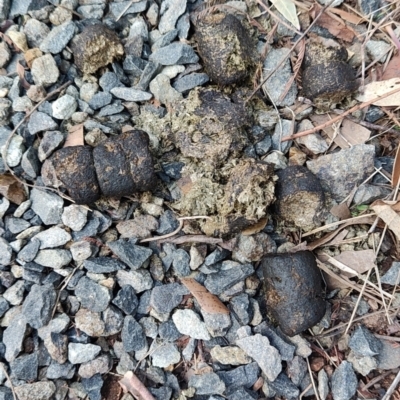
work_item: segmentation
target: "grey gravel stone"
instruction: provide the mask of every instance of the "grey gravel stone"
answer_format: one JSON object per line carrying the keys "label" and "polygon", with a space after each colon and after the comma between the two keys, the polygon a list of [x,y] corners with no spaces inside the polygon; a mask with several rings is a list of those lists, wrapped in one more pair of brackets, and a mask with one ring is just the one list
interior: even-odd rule
{"label": "grey gravel stone", "polygon": [[30,354],[26,354],[19,357],[14,360],[10,363],[11,377],[17,379],[25,381],[33,381],[37,379],[38,373],[38,357],[37,353],[32,353]]}
{"label": "grey gravel stone", "polygon": [[307,162],[307,168],[319,178],[324,189],[330,191],[332,196],[336,201],[341,202],[348,195],[355,185],[360,183],[366,179],[374,170],[374,161],[375,149],[373,145],[359,144],[332,154],[321,156],[314,160]]}
{"label": "grey gravel stone", "polygon": [[[175,364],[179,363],[181,356],[176,345],[172,343],[165,343],[156,340],[152,346],[150,350],[152,359],[152,366],[162,368],[167,368]],[[156,350],[152,351],[153,347]]]}
{"label": "grey gravel stone", "polygon": [[102,92],[98,92],[91,98],[89,102],[89,106],[94,110],[97,110],[111,103],[112,99],[112,95],[110,93]]}
{"label": "grey gravel stone", "polygon": [[293,134],[293,121],[288,120],[284,119],[281,119],[281,123],[277,123],[275,126],[275,129],[271,139],[272,139],[272,149],[280,151],[285,154],[289,151],[293,141],[291,140],[285,142],[281,142],[282,138],[289,136]]}
{"label": "grey gravel stone", "polygon": [[321,399],[322,400],[326,400],[327,397],[330,391],[329,386],[329,379],[324,369],[321,369],[318,373],[318,392]]}
{"label": "grey gravel stone", "polygon": [[265,321],[253,329],[255,333],[259,333],[264,336],[266,336],[269,340],[271,345],[276,348],[279,352],[283,361],[289,361],[293,359],[296,347],[285,340],[285,338],[281,335],[272,327],[270,327]]}
{"label": "grey gravel stone", "polygon": [[184,294],[188,293],[186,289],[181,285],[177,283],[172,283],[154,287],[151,292],[150,302],[150,306],[154,308],[158,313],[164,314],[168,314],[176,307],[181,303]]}
{"label": "grey gravel stone", "polygon": [[87,222],[87,208],[80,205],[75,205],[73,204],[69,206],[64,208],[62,215],[62,222],[71,229],[75,231],[80,231],[84,227]]}
{"label": "grey gravel stone", "polygon": [[10,264],[12,259],[12,248],[4,238],[0,237],[0,264],[4,266],[6,266]]}
{"label": "grey gravel stone", "polygon": [[364,376],[367,376],[371,371],[375,370],[378,366],[378,362],[376,358],[369,356],[364,357],[357,355],[354,351],[350,351],[350,352],[347,356],[347,361],[351,363],[353,367],[354,370]]}
{"label": "grey gravel stone", "polygon": [[37,263],[46,267],[57,269],[61,268],[68,265],[71,262],[72,258],[71,254],[69,250],[61,249],[43,249],[45,250],[40,250],[34,260]]}
{"label": "grey gravel stone", "polygon": [[15,359],[22,350],[23,346],[23,342],[27,329],[27,322],[24,316],[21,314],[14,317],[14,318],[6,329],[4,330],[2,342],[4,343],[6,349],[4,357],[9,362]]}
{"label": "grey gravel stone", "polygon": [[59,119],[63,120],[65,119],[69,119],[76,110],[78,106],[76,101],[75,98],[67,94],[65,94],[52,103],[52,113],[53,117]]}
{"label": "grey gravel stone", "polygon": [[61,223],[61,217],[63,210],[63,199],[56,194],[36,189],[31,190],[30,200],[32,201],[32,210],[40,217],[44,224],[51,225]]}
{"label": "grey gravel stone", "polygon": [[119,270],[116,275],[117,277],[118,283],[121,287],[125,285],[131,285],[134,289],[136,293],[140,293],[153,287],[153,281],[149,272],[143,269],[140,269],[136,271],[129,271]]}
{"label": "grey gravel stone", "polygon": [[104,91],[107,92],[116,87],[123,87],[123,85],[118,78],[118,76],[113,72],[105,72],[101,77],[99,80],[99,84]]}
{"label": "grey gravel stone", "polygon": [[168,32],[174,29],[180,16],[185,12],[186,8],[187,0],[167,0],[161,3],[160,14],[161,16],[158,27],[159,31],[163,34]]}
{"label": "grey gravel stone", "polygon": [[367,328],[363,326],[359,326],[354,332],[351,337],[349,341],[349,346],[357,355],[362,356],[375,356],[379,354],[382,347],[381,343]]}
{"label": "grey gravel stone", "polygon": [[183,98],[182,94],[173,88],[170,83],[170,79],[168,76],[161,73],[156,76],[150,83],[150,91],[154,96],[158,100],[163,104],[167,104],[172,103],[179,101]]}
{"label": "grey gravel stone", "polygon": [[296,385],[293,384],[287,376],[286,374],[282,373],[272,382],[268,381],[268,384],[277,395],[282,397],[288,400],[298,400],[300,392]]}
{"label": "grey gravel stone", "polygon": [[[31,71],[34,81],[36,85],[41,85],[44,87],[48,87],[57,82],[60,74],[59,70],[54,59],[51,54],[47,54],[37,58],[33,61]],[[56,129],[56,127],[52,127],[54,128],[49,129]]]}
{"label": "grey gravel stone", "polygon": [[[0,319],[10,307],[9,303],[7,301],[4,297],[0,297]],[[2,383],[0,378],[0,384]]]}
{"label": "grey gravel stone", "polygon": [[213,372],[200,375],[192,375],[189,380],[188,385],[190,387],[195,387],[197,395],[202,395],[223,394],[225,390],[225,384],[216,373]]}
{"label": "grey gravel stone", "polygon": [[124,350],[127,352],[135,351],[139,351],[146,347],[147,342],[146,341],[146,337],[142,327],[132,316],[125,316],[124,323],[121,334]]}
{"label": "grey gravel stone", "polygon": [[159,325],[159,334],[160,338],[166,341],[170,342],[174,342],[180,338],[181,334],[177,329],[173,321],[171,320],[167,320],[169,321],[164,322]]}
{"label": "grey gravel stone", "polygon": [[[317,133],[312,134],[308,135],[296,139],[296,142],[303,145],[315,154],[320,154],[324,153],[328,150],[329,146],[325,139],[321,135]],[[310,120],[305,119],[301,121],[297,130],[297,133],[308,130],[314,128],[314,126]]]}
{"label": "grey gravel stone", "polygon": [[370,204],[374,201],[378,199],[384,198],[390,193],[386,188],[369,184],[364,184],[360,185],[355,194],[353,200],[354,204]]}
{"label": "grey gravel stone", "polygon": [[101,320],[100,313],[93,312],[87,309],[81,308],[77,313],[75,317],[75,323],[77,328],[85,333],[90,336],[98,337],[102,335],[105,328],[105,323]]}
{"label": "grey gravel stone", "polygon": [[191,74],[186,75],[183,77],[178,79],[173,83],[172,87],[176,90],[181,93],[185,93],[194,88],[198,86],[201,86],[209,81],[209,76],[205,73],[193,73]]}
{"label": "grey gravel stone", "polygon": [[10,0],[1,0],[0,3],[0,20],[6,20],[8,16],[8,14],[10,10]]}
{"label": "grey gravel stone", "polygon": [[281,357],[277,349],[270,345],[269,339],[259,334],[245,337],[236,340],[236,344],[258,363],[261,369],[270,381],[274,381],[280,373],[282,369]]}
{"label": "grey gravel stone", "polygon": [[12,217],[7,216],[5,219],[5,223],[6,229],[10,231],[13,234],[17,234],[29,228],[31,224],[27,221],[23,220],[25,219]]}
{"label": "grey gravel stone", "polygon": [[37,154],[37,150],[32,147],[30,147],[23,155],[21,161],[21,166],[25,173],[32,179],[36,178],[40,173],[40,169],[41,165],[38,158]]}
{"label": "grey gravel stone", "polygon": [[242,264],[232,261],[223,261],[222,263],[224,270],[220,270],[219,272],[208,275],[204,283],[205,287],[213,294],[219,295],[220,294],[234,285],[239,282],[242,281],[254,273],[254,267],[250,264]]}
{"label": "grey gravel stone", "polygon": [[107,245],[115,255],[119,257],[121,261],[122,261],[134,270],[139,269],[150,257],[154,253],[151,249],[141,246],[135,245],[135,240],[130,239],[128,240],[121,239],[113,242],[108,242]]}
{"label": "grey gravel stone", "polygon": [[42,52],[47,53],[58,54],[63,50],[74,35],[75,31],[75,24],[71,21],[67,21],[60,25],[53,28],[41,43],[39,48]]}
{"label": "grey gravel stone", "polygon": [[244,351],[238,347],[234,346],[228,346],[222,347],[218,345],[212,348],[210,353],[213,359],[214,360],[222,364],[229,365],[240,365],[249,364],[253,360],[249,357],[248,357]]}
{"label": "grey gravel stone", "polygon": [[98,373],[93,376],[89,378],[85,378],[81,381],[84,389],[88,396],[90,400],[101,400],[102,398],[101,393],[101,389],[104,383],[100,373]]}
{"label": "grey gravel stone", "polygon": [[181,42],[174,42],[167,46],[163,47],[152,53],[149,60],[163,65],[187,64],[194,63],[198,63],[199,57],[195,53],[192,47],[188,45]]}
{"label": "grey gravel stone", "polygon": [[103,374],[109,372],[112,366],[112,361],[109,355],[104,354],[89,362],[81,364],[80,369],[79,367],[78,374],[83,378],[89,378],[98,373]]}
{"label": "grey gravel stone", "polygon": [[174,271],[175,275],[179,277],[184,277],[190,275],[191,271],[190,266],[190,257],[188,253],[184,250],[183,249],[179,249],[175,251],[174,251],[172,255],[172,264]]}
{"label": "grey gravel stone", "polygon": [[67,328],[70,322],[70,321],[69,317],[65,314],[59,314],[49,322],[49,324],[38,329],[38,335],[41,339],[45,340],[51,333],[59,333],[64,332]]}
{"label": "grey gravel stone", "polygon": [[[25,152],[24,140],[20,135],[14,135],[11,139],[10,143],[7,150],[6,157],[7,163],[11,168],[16,166],[20,163],[24,150]],[[6,143],[11,132],[10,128],[4,127],[0,127],[0,162],[4,151]]]}
{"label": "grey gravel stone", "polygon": [[222,371],[217,373],[220,378],[225,383],[226,387],[238,387],[243,386],[247,388],[252,387],[257,380],[260,370],[257,363],[253,362],[249,364],[232,369],[228,371]]}
{"label": "grey gravel stone", "polygon": [[56,122],[50,117],[46,114],[39,111],[35,111],[31,116],[28,123],[28,128],[30,135],[34,135],[40,132],[46,131],[50,131],[56,129],[58,126]]}
{"label": "grey gravel stone", "polygon": [[152,94],[138,89],[121,87],[116,87],[110,90],[110,91],[115,97],[128,101],[136,102],[149,100],[152,98]]}
{"label": "grey gravel stone", "polygon": [[83,264],[86,269],[90,272],[98,274],[103,273],[108,273],[117,271],[121,269],[125,269],[125,265],[119,261],[110,257],[95,257],[85,260]]}
{"label": "grey gravel stone", "polygon": [[3,293],[3,297],[12,305],[18,305],[22,303],[24,296],[25,286],[23,281],[22,280],[18,280]]}
{"label": "grey gravel stone", "polygon": [[140,13],[146,10],[147,5],[147,1],[146,0],[142,1],[135,2],[133,3],[130,1],[113,2],[109,4],[110,9],[110,13],[115,19],[120,17],[121,14],[135,14]]}
{"label": "grey gravel stone", "polygon": [[206,328],[205,323],[201,321],[199,315],[192,310],[188,309],[178,310],[173,314],[172,318],[179,332],[190,337],[195,339],[206,340],[210,340],[210,335]]}
{"label": "grey gravel stone", "polygon": [[43,136],[38,149],[38,154],[39,160],[43,162],[47,158],[56,150],[61,147],[65,140],[64,136],[61,132],[57,131],[46,131]]}
{"label": "grey gravel stone", "polygon": [[34,18],[30,18],[24,26],[24,32],[26,36],[29,47],[32,48],[39,47],[42,42],[48,35],[50,31],[49,27],[44,23]]}
{"label": "grey gravel stone", "polygon": [[41,381],[37,382],[28,384],[24,384],[16,387],[15,391],[19,399],[20,400],[51,400],[53,395],[56,391],[56,387],[54,383],[49,381]]}
{"label": "grey gravel stone", "polygon": [[230,305],[233,311],[238,318],[240,323],[243,325],[248,325],[252,318],[252,309],[249,297],[245,292],[241,294],[233,297],[230,301]]}
{"label": "grey gravel stone", "polygon": [[204,322],[208,331],[212,337],[224,337],[227,333],[232,324],[231,318],[229,314],[216,314],[208,313],[203,310],[201,310],[202,315],[204,320]]}
{"label": "grey gravel stone", "polygon": [[68,348],[68,360],[73,364],[79,364],[93,360],[101,351],[101,347],[96,345],[91,344],[69,343]]}
{"label": "grey gravel stone", "polygon": [[331,387],[332,393],[334,400],[347,400],[351,399],[356,392],[358,385],[358,381],[351,364],[347,361],[343,361],[339,366],[334,372],[331,379]]}
{"label": "grey gravel stone", "polygon": [[[289,106],[295,103],[297,93],[297,85],[293,82],[288,92],[282,100],[280,100],[281,95],[283,94],[287,83],[292,76],[291,68],[289,59],[287,58],[285,62],[278,68],[280,69],[271,75],[263,85],[263,89],[269,98],[278,106]],[[263,79],[268,76],[281,61],[282,59],[286,57],[290,50],[286,48],[281,48],[279,49],[271,49],[266,56],[263,66]]]}
{"label": "grey gravel stone", "polygon": [[119,309],[111,305],[102,313],[102,318],[104,322],[105,326],[102,336],[106,336],[105,337],[117,334],[121,331],[123,324],[123,319],[124,319],[123,315],[119,310]]}
{"label": "grey gravel stone", "polygon": [[82,307],[86,308],[94,312],[99,312],[104,311],[107,307],[111,299],[110,293],[108,289],[101,285],[86,277],[82,277],[79,281],[75,289],[75,294],[78,299],[81,303]]}
{"label": "grey gravel stone", "polygon": [[40,249],[52,248],[59,247],[64,245],[71,240],[71,235],[63,229],[56,226],[43,231],[42,231],[34,236],[32,239],[33,241],[36,240],[40,242]]}
{"label": "grey gravel stone", "polygon": [[122,287],[111,302],[121,309],[124,313],[129,314],[133,314],[138,306],[138,299],[136,295],[132,286],[128,285]]}
{"label": "grey gravel stone", "polygon": [[74,376],[75,372],[75,366],[68,362],[68,361],[62,364],[61,364],[54,360],[52,360],[46,372],[46,377],[49,379],[70,379]]}
{"label": "grey gravel stone", "polygon": [[389,51],[391,47],[390,44],[389,44],[382,40],[374,40],[370,39],[366,44],[366,49],[367,51],[371,56],[373,60],[380,60],[381,62],[385,62]]}
{"label": "grey gravel stone", "polygon": [[36,285],[35,283],[32,287],[22,306],[22,312],[25,317],[26,322],[32,327],[36,329],[40,328],[49,323],[56,300],[56,292],[52,285]]}
{"label": "grey gravel stone", "polygon": [[400,281],[400,262],[393,262],[390,268],[381,278],[381,283],[382,283],[394,286],[398,284]]}

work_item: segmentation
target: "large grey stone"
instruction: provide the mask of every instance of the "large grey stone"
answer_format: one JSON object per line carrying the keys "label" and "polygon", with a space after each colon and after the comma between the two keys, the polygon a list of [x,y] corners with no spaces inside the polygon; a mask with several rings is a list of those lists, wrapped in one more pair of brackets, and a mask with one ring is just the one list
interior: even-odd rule
{"label": "large grey stone", "polygon": [[394,286],[399,284],[400,280],[400,262],[393,262],[390,268],[381,278],[381,283],[382,283]]}
{"label": "large grey stone", "polygon": [[59,247],[64,245],[71,240],[71,235],[63,229],[59,227],[55,226],[55,227],[50,228],[39,233],[32,238],[38,240],[40,243],[40,249],[52,248]]}
{"label": "large grey stone", "polygon": [[[47,54],[37,58],[33,61],[31,71],[34,81],[36,85],[41,85],[45,87],[48,87],[57,82],[60,74],[59,70],[54,59],[51,54]],[[49,129],[57,129],[55,127]]]}
{"label": "large grey stone", "polygon": [[38,329],[48,324],[51,318],[57,295],[52,285],[49,284],[45,285],[39,285],[35,284],[32,287],[22,306],[22,312],[28,324],[34,328]]}
{"label": "large grey stone", "polygon": [[318,157],[317,159],[306,162],[308,169],[316,175],[320,180],[323,187],[331,193],[333,198],[339,202],[343,201],[353,188],[365,180],[374,170],[374,164],[375,148],[373,145],[361,144],[357,144],[348,149],[343,149],[338,152]]}
{"label": "large grey stone", "polygon": [[270,345],[268,338],[258,334],[255,335],[243,337],[236,340],[236,344],[248,355],[256,361],[269,380],[273,382],[278,376],[282,370],[281,357],[277,349]]}
{"label": "large grey stone", "polygon": [[179,351],[176,345],[172,343],[164,343],[161,341],[154,341],[150,351],[152,359],[152,366],[162,368],[167,368],[175,364],[179,363],[181,356]]}
{"label": "large grey stone", "polygon": [[94,312],[101,312],[105,310],[110,302],[111,298],[109,290],[105,287],[84,276],[79,281],[75,289],[75,294],[78,299],[81,303],[82,307],[86,308]]}
{"label": "large grey stone", "polygon": [[211,337],[206,327],[204,322],[202,322],[198,314],[196,314],[193,310],[187,309],[182,310],[178,310],[173,314],[172,318],[179,332],[192,338],[203,340],[210,340]]}
{"label": "large grey stone", "polygon": [[15,359],[22,350],[23,346],[23,343],[27,329],[27,322],[23,314],[15,316],[3,333],[3,337],[2,341],[6,348],[5,355],[5,359],[10,362]]}
{"label": "large grey stone", "polygon": [[347,361],[342,361],[338,368],[333,373],[331,381],[331,387],[332,393],[334,400],[349,400],[353,397],[356,392],[358,385],[358,380],[351,364]]}
{"label": "large grey stone", "polygon": [[44,113],[39,111],[35,111],[31,116],[28,123],[28,128],[30,135],[34,135],[40,132],[47,131],[55,130],[58,126],[56,122],[48,115]]}
{"label": "large grey stone", "polygon": [[225,384],[216,373],[213,372],[200,375],[192,375],[189,380],[188,386],[196,389],[196,395],[202,395],[223,394],[225,390]]}
{"label": "large grey stone", "polygon": [[121,287],[125,285],[131,285],[134,289],[136,293],[140,293],[146,290],[151,289],[153,285],[153,281],[151,275],[149,271],[142,269],[140,269],[135,271],[131,271],[119,270],[116,275],[117,277],[118,283]]}
{"label": "large grey stone", "polygon": [[36,381],[38,374],[38,354],[35,352],[30,354],[25,354],[17,358],[10,363],[11,376],[16,379],[19,379],[25,381]]}
{"label": "large grey stone", "polygon": [[31,209],[38,215],[45,225],[53,225],[61,223],[61,218],[63,210],[63,199],[56,194],[34,188],[31,192],[30,199],[32,202]]}
{"label": "large grey stone", "polygon": [[44,249],[40,250],[34,260],[37,263],[46,267],[57,269],[59,269],[67,265],[71,262],[72,258],[71,254],[69,250],[61,249]]}
{"label": "large grey stone", "polygon": [[124,350],[127,352],[135,351],[139,351],[146,347],[146,337],[142,327],[132,316],[125,316],[124,323],[121,334],[121,338],[123,343]]}
{"label": "large grey stone", "polygon": [[90,344],[73,343],[69,343],[68,348],[68,360],[73,364],[79,364],[93,360],[101,351],[101,347],[96,345]]}
{"label": "large grey stone", "polygon": [[42,52],[47,53],[58,54],[63,50],[74,35],[75,31],[75,24],[71,21],[67,21],[60,25],[53,28],[41,43],[39,48]]}
{"label": "large grey stone", "polygon": [[163,34],[168,32],[174,29],[180,16],[186,11],[187,0],[166,0],[161,3],[160,13],[161,17],[158,26],[159,31]]}
{"label": "large grey stone", "polygon": [[379,354],[381,349],[382,349],[382,345],[379,339],[374,336],[367,328],[363,326],[359,326],[354,332],[351,337],[349,341],[349,346],[357,355],[362,356],[375,356]]}
{"label": "large grey stone", "polygon": [[113,258],[109,257],[93,257],[85,260],[83,264],[86,269],[90,272],[98,274],[103,273],[108,273],[117,271],[125,268],[126,266],[121,262]]}
{"label": "large grey stone", "polygon": [[75,98],[68,94],[65,94],[52,103],[52,113],[53,117],[62,120],[69,119],[76,110],[78,106],[77,102],[76,102]]}
{"label": "large grey stone", "polygon": [[0,237],[0,264],[4,266],[10,265],[12,258],[12,248],[4,238]]}
{"label": "large grey stone", "polygon": [[36,383],[24,384],[19,386],[14,389],[19,399],[20,400],[50,400],[56,391],[56,387],[54,383],[49,381],[34,382]]}
{"label": "large grey stone", "polygon": [[106,244],[117,257],[131,268],[135,270],[139,269],[150,257],[153,253],[153,251],[146,247],[140,246],[133,244],[137,241],[131,239],[129,240],[120,239],[120,240],[109,242]]}
{"label": "large grey stone", "polygon": [[168,314],[176,307],[181,303],[184,294],[188,294],[188,290],[181,285],[177,283],[171,283],[166,285],[156,286],[151,290],[150,305],[159,313],[164,314]]}
{"label": "large grey stone", "polygon": [[194,51],[192,47],[187,44],[180,42],[174,42],[169,45],[161,48],[152,53],[149,60],[163,65],[188,64],[198,62],[199,58]]}

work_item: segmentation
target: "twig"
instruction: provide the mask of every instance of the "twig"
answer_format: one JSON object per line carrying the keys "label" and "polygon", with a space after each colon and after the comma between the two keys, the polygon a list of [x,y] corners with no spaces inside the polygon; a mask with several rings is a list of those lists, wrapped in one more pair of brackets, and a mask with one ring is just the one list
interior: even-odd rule
{"label": "twig", "polygon": [[321,8],[320,12],[318,14],[309,26],[299,38],[293,45],[290,49],[289,51],[281,60],[276,66],[262,81],[250,95],[245,101],[245,103],[248,103],[252,98],[265,83],[283,64],[287,59],[292,51],[295,50],[295,49],[300,42],[308,33],[316,23],[321,16],[324,12],[335,0],[331,0],[329,3],[325,4],[325,6]]}
{"label": "twig", "polygon": [[383,95],[379,96],[368,101],[357,105],[344,112],[340,115],[320,125],[308,130],[300,132],[296,134],[283,138],[282,141],[286,141],[290,140],[309,135],[325,128],[339,121],[350,114],[354,112],[364,108],[380,100],[388,97],[396,93],[400,92],[400,86],[398,88],[388,92]]}
{"label": "twig", "polygon": [[190,242],[203,243],[214,244],[218,244],[223,242],[223,238],[214,238],[203,235],[186,235],[184,236],[180,236],[176,238],[169,238],[162,240],[159,239],[161,244],[162,243],[168,243],[181,244]]}
{"label": "twig", "polygon": [[54,4],[49,0],[46,1],[55,7],[59,7],[68,11],[69,11],[76,16],[81,19],[85,18],[80,14],[72,9],[69,8],[65,6],[60,4],[58,5]]}
{"label": "twig", "polygon": [[119,20],[132,5],[135,1],[136,0],[131,0],[131,1],[125,8],[117,18],[116,21],[117,23]]}
{"label": "twig", "polygon": [[122,380],[118,381],[120,385],[125,392],[130,392],[136,399],[141,400],[156,400],[153,396],[140,380],[134,375],[132,371],[127,371]]}
{"label": "twig", "polygon": [[0,365],[4,373],[4,374],[9,382],[11,390],[13,395],[13,399],[16,400],[18,400],[18,397],[15,391],[15,389],[11,379],[4,366],[1,362]]}
{"label": "twig", "polygon": [[143,239],[139,242],[142,243],[153,241],[163,240],[171,237],[179,233],[183,226],[183,222],[184,220],[203,219],[211,219],[210,217],[206,216],[191,216],[187,217],[182,217],[178,218],[179,222],[179,225],[177,229],[170,233],[162,236],[154,237]]}
{"label": "twig", "polygon": [[320,399],[315,383],[314,378],[312,374],[312,372],[309,361],[308,357],[306,358],[307,364],[307,365],[311,381],[317,400],[321,400]]}
{"label": "twig", "polygon": [[397,387],[397,386],[400,382],[400,371],[399,371],[396,376],[392,383],[388,389],[386,393],[382,399],[383,400],[389,400],[392,394]]}

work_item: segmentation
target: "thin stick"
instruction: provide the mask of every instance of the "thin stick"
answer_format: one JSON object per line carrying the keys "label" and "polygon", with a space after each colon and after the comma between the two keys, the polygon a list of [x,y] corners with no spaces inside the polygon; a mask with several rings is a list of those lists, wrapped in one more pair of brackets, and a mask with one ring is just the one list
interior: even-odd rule
{"label": "thin stick", "polygon": [[352,324],[355,317],[355,315],[358,309],[359,304],[361,300],[367,284],[372,269],[371,268],[368,272],[365,280],[361,290],[359,294],[353,311],[349,321],[348,321],[346,330],[345,331],[345,335],[347,334]]}
{"label": "thin stick", "polygon": [[307,364],[307,365],[311,381],[317,400],[321,400],[320,399],[315,383],[314,378],[312,374],[312,372],[309,361],[308,357],[306,358]]}
{"label": "thin stick", "polygon": [[136,0],[131,0],[131,1],[125,8],[117,18],[116,21],[117,23],[119,20],[131,6],[135,1]]}
{"label": "thin stick", "polygon": [[400,92],[400,87],[388,92],[383,95],[379,96],[368,101],[357,105],[351,108],[340,115],[320,125],[308,130],[283,138],[282,141],[286,141],[290,140],[309,135],[325,128],[339,121],[350,114],[354,112],[364,108],[374,103],[375,102],[388,97],[399,92]]}
{"label": "thin stick", "polygon": [[14,386],[11,379],[4,366],[1,362],[0,365],[4,373],[4,374],[9,382],[11,390],[13,395],[13,399],[16,400],[18,400],[18,398],[14,388]]}
{"label": "thin stick", "polygon": [[330,2],[323,7],[322,7],[320,11],[316,17],[309,26],[294,44],[290,49],[288,53],[281,60],[276,66],[262,81],[255,89],[245,101],[245,103],[249,102],[252,98],[265,83],[283,64],[287,59],[292,51],[294,51],[297,46],[300,42],[308,33],[316,23],[321,16],[324,12],[335,0],[331,0]]}
{"label": "thin stick", "polygon": [[399,371],[396,376],[386,393],[382,399],[383,400],[389,400],[392,394],[397,387],[397,386],[400,382],[400,371]]}

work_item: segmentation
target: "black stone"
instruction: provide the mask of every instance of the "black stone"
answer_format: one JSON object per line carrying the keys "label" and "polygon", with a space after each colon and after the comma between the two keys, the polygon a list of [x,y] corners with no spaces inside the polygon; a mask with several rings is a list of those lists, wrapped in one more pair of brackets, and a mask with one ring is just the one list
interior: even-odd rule
{"label": "black stone", "polygon": [[102,378],[100,374],[96,374],[90,378],[82,378],[81,383],[89,398],[89,400],[101,400],[102,398],[101,393],[101,389],[104,383]]}
{"label": "black stone", "polygon": [[159,327],[159,334],[160,338],[166,341],[170,342],[174,342],[179,339],[182,335],[177,329],[176,326],[172,320],[168,320],[168,321],[161,323]]}
{"label": "black stone", "polygon": [[124,323],[121,334],[124,349],[126,352],[137,351],[142,350],[146,345],[146,337],[143,329],[141,325],[131,316],[125,316]]}
{"label": "black stone", "polygon": [[86,308],[94,312],[99,312],[104,311],[107,307],[110,301],[110,295],[109,290],[105,287],[84,276],[79,280],[78,284],[75,289],[75,294],[81,303],[82,307]]}
{"label": "black stone", "polygon": [[115,255],[119,257],[121,261],[122,261],[126,264],[131,268],[135,270],[140,268],[150,257],[153,254],[152,250],[146,247],[135,245],[135,240],[127,240],[122,239],[115,241],[106,243],[108,246]]}
{"label": "black stone", "polygon": [[109,273],[117,271],[121,269],[125,269],[125,265],[119,261],[110,257],[93,257],[84,261],[83,265],[88,271],[94,273],[98,274],[105,273]]}
{"label": "black stone", "polygon": [[139,301],[132,286],[126,285],[119,290],[117,294],[111,302],[118,307],[125,313],[129,315],[134,313],[138,307]]}
{"label": "black stone", "polygon": [[38,355],[36,352],[31,354],[21,356],[17,358],[10,363],[11,376],[14,378],[19,379],[26,381],[33,381],[37,379],[38,375]]}

